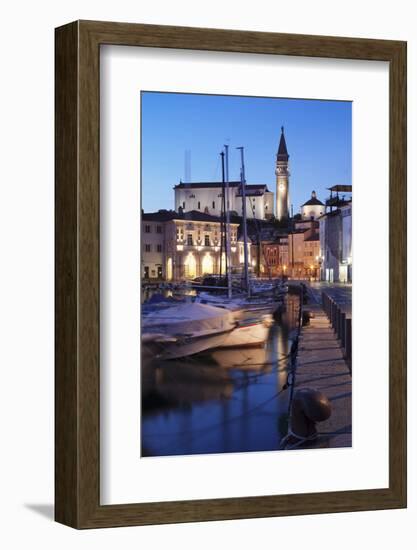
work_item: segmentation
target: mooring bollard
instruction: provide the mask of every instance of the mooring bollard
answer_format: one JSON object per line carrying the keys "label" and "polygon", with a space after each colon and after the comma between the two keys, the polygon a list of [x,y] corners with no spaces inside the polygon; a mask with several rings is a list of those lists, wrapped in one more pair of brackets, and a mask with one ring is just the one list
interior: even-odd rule
{"label": "mooring bollard", "polygon": [[288,432],[286,436],[281,441],[281,448],[291,449],[303,444],[307,444],[315,440],[318,436],[317,423],[325,421],[331,416],[332,410],[331,404],[327,396],[320,391],[313,388],[304,388],[296,391],[293,397],[290,410]]}

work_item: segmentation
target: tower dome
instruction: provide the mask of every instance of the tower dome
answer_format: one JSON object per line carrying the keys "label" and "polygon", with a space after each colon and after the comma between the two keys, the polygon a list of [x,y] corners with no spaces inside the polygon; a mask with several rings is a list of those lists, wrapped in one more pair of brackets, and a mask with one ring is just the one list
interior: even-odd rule
{"label": "tower dome", "polygon": [[316,219],[325,213],[325,205],[318,199],[315,191],[313,190],[311,194],[311,198],[301,206],[301,211],[302,219],[306,220],[306,219],[310,220],[311,219],[315,220]]}

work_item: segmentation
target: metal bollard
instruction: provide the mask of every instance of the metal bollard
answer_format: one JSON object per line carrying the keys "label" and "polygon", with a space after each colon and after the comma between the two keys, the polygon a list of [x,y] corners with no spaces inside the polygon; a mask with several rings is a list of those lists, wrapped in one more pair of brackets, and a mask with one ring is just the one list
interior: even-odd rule
{"label": "metal bollard", "polygon": [[332,326],[335,331],[337,324],[337,305],[333,300],[332,303]]}
{"label": "metal bollard", "polygon": [[341,344],[342,348],[345,349],[346,343],[346,313],[342,311],[341,312],[340,320],[341,324],[341,336],[340,334]]}
{"label": "metal bollard", "polygon": [[343,315],[341,307],[339,305],[338,309],[337,324],[337,335],[339,340],[343,339],[342,338],[343,328],[342,315]]}
{"label": "metal bollard", "polygon": [[328,303],[328,299],[327,295],[323,292],[322,293],[322,303],[323,309],[327,316],[328,318],[329,316]]}
{"label": "metal bollard", "polygon": [[350,318],[346,318],[346,334],[345,336],[346,340],[345,347],[346,357],[350,362],[352,358],[352,319]]}

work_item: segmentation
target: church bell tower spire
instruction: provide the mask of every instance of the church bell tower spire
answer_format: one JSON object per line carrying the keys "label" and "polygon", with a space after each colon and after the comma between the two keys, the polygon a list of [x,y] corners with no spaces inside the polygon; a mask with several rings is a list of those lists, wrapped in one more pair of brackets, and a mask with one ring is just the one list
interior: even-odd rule
{"label": "church bell tower spire", "polygon": [[280,140],[276,160],[276,167],[275,171],[276,177],[276,217],[280,222],[289,218],[289,178],[290,174],[288,169],[289,163],[289,157],[286,144],[284,132],[284,128],[282,125]]}

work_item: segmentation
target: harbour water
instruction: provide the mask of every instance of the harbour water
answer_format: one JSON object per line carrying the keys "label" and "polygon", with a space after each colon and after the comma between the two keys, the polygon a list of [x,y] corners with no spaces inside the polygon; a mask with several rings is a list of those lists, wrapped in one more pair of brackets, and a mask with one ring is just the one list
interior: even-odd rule
{"label": "harbour water", "polygon": [[141,377],[141,440],[142,456],[163,456],[276,450],[287,431],[289,397],[288,380],[288,354],[296,332],[299,303],[298,296],[287,295],[280,318],[270,329],[268,340],[264,347],[215,350],[179,360],[162,361],[142,354]]}

